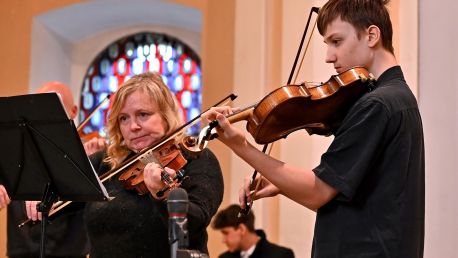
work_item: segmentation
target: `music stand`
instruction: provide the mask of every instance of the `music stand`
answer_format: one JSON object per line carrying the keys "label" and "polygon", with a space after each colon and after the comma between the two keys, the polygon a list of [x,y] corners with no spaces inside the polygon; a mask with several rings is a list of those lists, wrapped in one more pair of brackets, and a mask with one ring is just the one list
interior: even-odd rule
{"label": "music stand", "polygon": [[42,213],[40,253],[40,257],[44,257],[44,250],[46,234],[46,227],[49,211],[56,200],[69,201],[105,201],[109,199],[106,190],[98,178],[86,154],[74,124],[72,120],[68,118],[61,101],[56,93],[45,93],[6,97],[0,97],[0,139],[2,143],[0,150],[0,184],[4,185],[12,200],[42,200],[36,207]]}

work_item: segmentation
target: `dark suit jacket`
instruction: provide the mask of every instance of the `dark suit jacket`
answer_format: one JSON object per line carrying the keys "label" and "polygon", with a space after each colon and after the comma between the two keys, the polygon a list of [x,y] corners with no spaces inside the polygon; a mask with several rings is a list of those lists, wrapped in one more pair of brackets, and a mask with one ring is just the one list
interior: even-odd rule
{"label": "dark suit jacket", "polygon": [[[274,244],[267,241],[265,233],[261,230],[257,230],[256,232],[261,238],[257,244],[254,251],[250,257],[251,258],[294,258],[294,254],[291,249]],[[240,252],[232,252],[227,251],[219,256],[219,258],[240,258]]]}

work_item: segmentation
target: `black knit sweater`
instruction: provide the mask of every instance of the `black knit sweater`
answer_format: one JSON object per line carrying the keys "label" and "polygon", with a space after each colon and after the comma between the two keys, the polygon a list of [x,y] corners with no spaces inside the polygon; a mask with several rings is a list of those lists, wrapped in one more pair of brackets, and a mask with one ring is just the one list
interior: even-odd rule
{"label": "black knit sweater", "polygon": [[[166,202],[156,200],[149,194],[140,196],[134,191],[124,189],[116,176],[104,183],[109,195],[116,198],[108,202],[94,202],[86,204],[85,213],[85,218],[91,245],[90,258],[110,257],[137,258],[141,257],[170,258],[170,249],[168,241],[168,219]],[[188,220],[189,242],[189,249],[198,250],[208,254],[207,245],[208,238],[206,228],[222,201],[224,191],[222,174],[218,161],[212,152],[207,149],[202,152],[197,159],[189,159],[188,163],[184,168],[187,177],[180,186],[188,192],[189,202]],[[96,153],[91,158],[92,164],[99,175],[109,170],[109,166],[102,162],[105,153]]]}

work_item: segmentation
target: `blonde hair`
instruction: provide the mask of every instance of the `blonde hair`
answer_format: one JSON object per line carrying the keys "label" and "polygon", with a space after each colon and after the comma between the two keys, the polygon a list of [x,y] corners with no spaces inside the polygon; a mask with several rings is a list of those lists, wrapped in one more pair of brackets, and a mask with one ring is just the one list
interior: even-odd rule
{"label": "blonde hair", "polygon": [[157,73],[148,72],[143,74],[135,75],[119,87],[112,100],[112,106],[107,119],[107,125],[106,127],[110,142],[107,149],[107,157],[104,161],[110,164],[112,168],[118,166],[131,150],[124,144],[124,140],[120,130],[118,119],[119,114],[124,106],[127,98],[133,93],[139,91],[145,94],[149,95],[152,104],[155,103],[162,118],[165,124],[165,135],[168,135],[176,129],[182,124],[181,111],[175,97],[167,86],[163,81],[161,75]]}

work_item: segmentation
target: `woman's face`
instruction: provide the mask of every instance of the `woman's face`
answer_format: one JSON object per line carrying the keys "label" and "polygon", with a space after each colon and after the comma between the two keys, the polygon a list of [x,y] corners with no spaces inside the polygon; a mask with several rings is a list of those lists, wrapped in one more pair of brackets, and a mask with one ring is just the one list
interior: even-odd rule
{"label": "woman's face", "polygon": [[136,91],[128,96],[117,118],[124,141],[128,148],[137,152],[143,149],[151,146],[163,137],[166,131],[166,124],[159,113],[156,103],[152,102],[148,94],[141,91]]}

